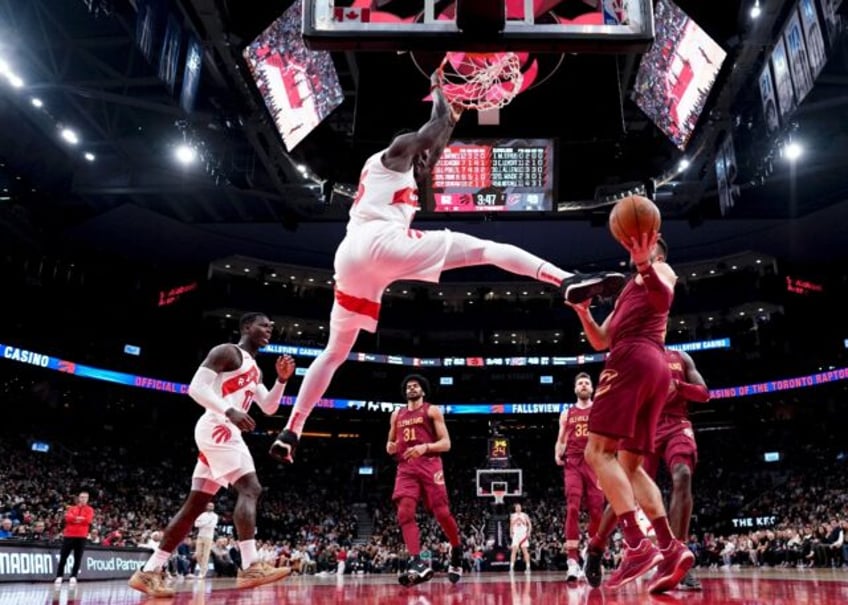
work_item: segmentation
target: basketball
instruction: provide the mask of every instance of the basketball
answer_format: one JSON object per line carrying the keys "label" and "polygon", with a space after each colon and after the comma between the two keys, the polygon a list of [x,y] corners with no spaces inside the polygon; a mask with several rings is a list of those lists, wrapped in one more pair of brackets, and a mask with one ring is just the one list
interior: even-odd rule
{"label": "basketball", "polygon": [[653,233],[659,231],[661,224],[661,215],[659,209],[652,201],[645,197],[636,195],[631,195],[617,202],[609,216],[609,227],[612,234],[622,244],[629,243],[631,238],[639,239],[643,233]]}

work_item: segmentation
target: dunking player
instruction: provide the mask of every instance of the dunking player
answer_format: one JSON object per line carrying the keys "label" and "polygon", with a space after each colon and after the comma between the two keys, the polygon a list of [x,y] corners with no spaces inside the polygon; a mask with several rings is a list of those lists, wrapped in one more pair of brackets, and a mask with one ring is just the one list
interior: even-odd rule
{"label": "dunking player", "polygon": [[578,562],[579,533],[579,513],[582,500],[585,492],[589,517],[588,536],[595,536],[604,506],[604,495],[598,484],[597,478],[585,458],[585,451],[589,438],[588,424],[592,403],[593,387],[591,377],[584,371],[575,376],[575,394],[578,400],[574,406],[562,412],[559,419],[559,432],[555,448],[555,460],[557,464],[564,467],[564,485],[566,500],[566,515],[565,528],[567,559],[567,582],[573,582],[579,579],[581,572]]}
{"label": "dunking player", "polygon": [[[637,273],[620,294],[613,311],[599,327],[589,311],[589,300],[574,306],[589,341],[596,350],[611,349],[601,376],[589,420],[589,439],[585,457],[595,471],[605,495],[620,521],[626,547],[623,562],[607,581],[607,587],[614,589],[634,580],[657,565],[657,572],[649,587],[650,592],[662,592],[674,588],[693,564],[693,554],[673,536],[659,489],[642,466],[643,456],[654,452],[657,424],[672,383],[664,348],[664,342],[676,275],[666,262],[668,247],[656,233],[642,235],[639,241],[631,239],[627,248]],[[639,526],[636,517],[637,502],[653,525],[660,550],[654,546]]]}
{"label": "dunking player", "polygon": [[[693,506],[692,477],[697,460],[697,448],[691,423],[688,419],[687,401],[702,403],[709,401],[709,391],[703,378],[697,369],[691,357],[687,353],[666,349],[666,356],[672,379],[671,389],[657,427],[655,452],[645,458],[643,465],[649,475],[655,479],[661,458],[671,473],[673,485],[669,511],[669,522],[672,532],[679,540],[684,541],[688,538],[690,518]],[[587,577],[592,585],[599,586],[602,574],[601,559],[610,536],[615,528],[617,519],[609,505],[605,510],[597,533],[593,535],[588,551],[586,570]],[[701,590],[701,586],[690,570],[681,581],[680,587],[689,590]]]}
{"label": "dunking player", "polygon": [[451,558],[448,571],[450,581],[456,584],[462,577],[462,551],[458,526],[451,513],[440,454],[450,450],[451,443],[442,412],[437,407],[425,402],[424,398],[430,394],[430,384],[423,376],[409,375],[400,383],[407,402],[406,407],[394,411],[391,416],[386,449],[388,454],[396,456],[398,467],[392,498],[396,505],[398,521],[406,547],[411,556],[407,572],[399,577],[399,582],[406,586],[427,581],[433,577],[433,569],[420,558],[420,543],[419,530],[415,518],[418,502],[422,501],[433,515],[443,530],[451,546]]}
{"label": "dunking player", "polygon": [[528,515],[522,511],[522,505],[517,503],[514,506],[514,511],[510,516],[510,527],[509,529],[511,540],[510,572],[514,571],[514,566],[517,553],[520,549],[522,552],[525,565],[525,573],[531,573],[531,564],[529,552],[529,538],[532,528],[532,524]]}
{"label": "dunking player", "polygon": [[560,287],[569,302],[576,303],[599,294],[612,297],[624,286],[624,276],[617,273],[578,275],[571,274],[519,248],[450,231],[421,231],[409,228],[418,206],[418,182],[426,178],[441,155],[452,133],[457,117],[441,90],[441,73],[437,71],[432,76],[433,106],[430,120],[416,132],[397,136],[388,148],[373,155],[365,162],[344,238],[337,250],[334,260],[336,287],[327,346],[309,367],[287,425],[272,446],[271,455],[285,462],[293,462],[295,450],[306,419],[327,388],[336,370],[347,358],[361,329],[376,332],[382,294],[392,282],[403,279],[438,282],[443,270],[489,264],[513,273],[534,278]]}
{"label": "dunking player", "polygon": [[163,583],[161,571],[175,549],[188,534],[194,521],[206,508],[220,488],[231,485],[238,494],[233,517],[238,538],[242,564],[237,576],[237,587],[248,588],[276,581],[289,575],[290,568],[271,568],[259,560],[254,539],[257,501],[262,490],[257,478],[253,460],[240,432],[255,429],[255,422],[246,412],[255,401],[266,415],[271,415],[277,410],[287,381],[296,368],[290,356],[278,357],[276,364],[277,380],[270,392],[262,383],[262,376],[255,359],[258,350],[269,343],[273,324],[265,314],[248,312],[239,320],[241,336],[238,345],[224,344],[214,347],[194,375],[188,390],[189,396],[206,409],[195,426],[195,438],[199,451],[198,461],[194,470],[190,492],[182,507],[167,526],[160,545],[141,570],[135,572],[129,581],[131,587],[154,597],[172,597],[175,591]]}

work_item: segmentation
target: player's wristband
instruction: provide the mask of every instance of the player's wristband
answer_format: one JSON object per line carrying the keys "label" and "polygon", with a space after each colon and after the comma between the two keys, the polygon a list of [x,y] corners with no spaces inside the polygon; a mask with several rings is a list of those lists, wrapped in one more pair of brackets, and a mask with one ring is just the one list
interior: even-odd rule
{"label": "player's wristband", "polygon": [[430,445],[431,444],[427,443],[425,445],[425,453],[429,453],[430,449]]}

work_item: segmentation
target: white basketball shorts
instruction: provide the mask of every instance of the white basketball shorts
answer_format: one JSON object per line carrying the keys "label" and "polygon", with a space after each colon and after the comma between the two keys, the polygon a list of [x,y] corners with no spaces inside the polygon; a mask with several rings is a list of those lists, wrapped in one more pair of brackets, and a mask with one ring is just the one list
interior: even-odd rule
{"label": "white basketball shorts", "polygon": [[526,529],[522,528],[514,528],[513,533],[511,547],[516,548],[524,546],[529,546],[528,535]]}
{"label": "white basketball shorts", "polygon": [[336,286],[335,300],[331,314],[331,327],[336,330],[363,329],[374,333],[377,327],[382,294],[391,283],[400,280],[415,280],[438,283],[452,239],[452,233],[448,230],[434,231],[420,231],[381,221],[374,221],[349,229],[337,250],[334,263]]}
{"label": "white basketball shorts", "polygon": [[230,422],[217,419],[208,415],[203,415],[195,427],[195,439],[199,452],[198,459],[192,478],[211,481],[223,487],[230,485],[248,473],[255,472],[254,462],[238,428]]}

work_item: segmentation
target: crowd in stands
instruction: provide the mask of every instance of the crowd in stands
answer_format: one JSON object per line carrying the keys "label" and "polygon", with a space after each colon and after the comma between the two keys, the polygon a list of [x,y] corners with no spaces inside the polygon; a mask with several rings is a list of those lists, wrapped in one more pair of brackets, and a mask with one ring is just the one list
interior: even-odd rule
{"label": "crowd in stands", "polygon": [[[689,545],[701,566],[841,567],[848,564],[848,477],[837,433],[794,421],[776,428],[762,429],[756,441],[744,442],[735,431],[700,434],[701,458],[695,478],[695,512]],[[134,445],[122,429],[110,435],[101,431],[53,442],[49,453],[30,450],[31,437],[5,434],[0,445],[0,538],[59,543],[64,509],[80,489],[89,490],[96,513],[89,542],[114,547],[156,547],[168,520],[184,497],[194,463],[194,443],[169,435],[158,440],[143,431]],[[404,568],[407,558],[390,499],[394,462],[385,455],[375,458],[376,477],[358,486],[350,456],[339,457],[339,447],[355,447],[320,439],[307,440],[295,467],[279,467],[261,453],[268,446],[256,435],[248,440],[256,455],[259,478],[266,488],[259,507],[258,534],[260,555],[272,565],[291,565],[298,573],[392,573]],[[564,569],[564,507],[560,469],[552,467],[546,473],[534,458],[538,435],[513,435],[514,464],[525,469],[525,508],[533,522],[531,553],[534,569]],[[491,529],[496,512],[490,501],[474,497],[474,469],[480,466],[480,453],[473,441],[456,439],[454,449],[444,460],[452,507],[461,530],[467,569],[484,570],[495,551]],[[211,560],[216,574],[233,576],[240,562],[232,524],[233,495],[223,490],[215,501],[220,520]],[[419,513],[423,549],[436,569],[446,567],[449,550],[441,529],[423,509]],[[190,537],[175,553],[168,567],[173,575],[197,574],[193,560],[193,543]],[[783,442],[792,463],[772,465],[754,461],[758,451],[775,440]],[[605,564],[616,566],[621,552],[620,534],[612,538]],[[753,519],[755,524],[734,526],[733,519]],[[659,483],[667,490],[670,479],[663,473]],[[385,428],[381,418],[375,434],[382,435]]]}

